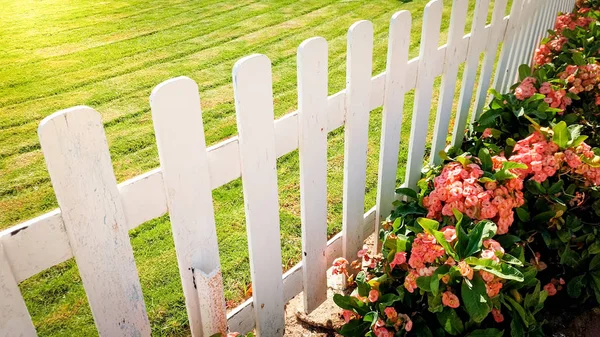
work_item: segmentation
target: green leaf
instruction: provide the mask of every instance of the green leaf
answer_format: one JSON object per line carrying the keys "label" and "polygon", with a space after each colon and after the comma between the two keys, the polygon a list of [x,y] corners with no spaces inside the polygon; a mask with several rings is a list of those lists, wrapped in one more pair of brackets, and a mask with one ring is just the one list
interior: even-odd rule
{"label": "green leaf", "polygon": [[417,222],[426,232],[437,231],[439,227],[439,222],[431,219],[423,218],[422,217],[417,219]]}
{"label": "green leaf", "polygon": [[522,321],[526,327],[529,327],[528,318],[528,317],[523,307],[517,302],[512,298],[509,296],[505,296],[503,297],[518,314]]}
{"label": "green leaf", "polygon": [[378,300],[378,304],[385,306],[383,307],[388,307],[393,306],[394,303],[402,300],[403,299],[399,296],[393,293],[387,293],[382,295],[381,295]]}
{"label": "green leaf", "polygon": [[366,332],[370,329],[371,324],[360,319],[354,319],[349,322],[343,325],[339,332],[345,337],[360,337],[365,336]]}
{"label": "green leaf", "polygon": [[462,303],[470,317],[475,323],[481,323],[487,316],[490,312],[492,308],[491,302],[487,294],[485,284],[479,275],[474,275],[473,279],[469,282],[464,278],[461,287],[461,291]]}
{"label": "green leaf", "polygon": [[517,217],[523,222],[528,222],[530,219],[530,215],[528,211],[521,207],[517,208],[516,209]]}
{"label": "green leaf", "polygon": [[587,268],[591,271],[594,271],[600,269],[600,254],[596,254],[591,260],[589,264],[589,268]]}
{"label": "green leaf", "polygon": [[511,336],[514,337],[525,337],[525,326],[524,328],[522,321],[518,318],[520,317],[513,317],[513,318],[510,325],[511,329]]}
{"label": "green leaf", "polygon": [[475,269],[478,270],[484,270],[497,276],[504,279],[510,280],[514,280],[518,282],[523,282],[524,278],[523,273],[514,267],[503,263],[501,264],[490,259],[486,259],[473,257],[469,257],[464,260]]}
{"label": "green leaf", "polygon": [[358,294],[363,297],[368,296],[369,291],[371,290],[371,286],[369,284],[366,279],[366,274],[363,270],[357,274],[356,279]]}
{"label": "green leaf", "polygon": [[432,274],[430,284],[430,288],[431,292],[435,295],[437,295],[439,291],[439,286],[441,278],[445,275],[450,271],[450,266],[446,264],[444,264],[436,269],[434,273]]}
{"label": "green leaf", "polygon": [[[462,255],[459,258],[463,259],[472,255],[478,252],[482,249],[483,241],[490,238],[494,236],[497,230],[496,224],[488,220],[483,220],[478,223],[475,226],[467,235],[468,237],[468,241]],[[461,241],[460,245],[464,245],[465,243]]]}
{"label": "green leaf", "polygon": [[351,296],[344,296],[340,294],[334,294],[333,299],[334,301],[340,308],[348,310],[353,310],[359,314],[359,315],[363,316],[370,311],[368,305],[355,297]]}
{"label": "green leaf", "polygon": [[516,162],[509,161],[505,161],[507,162],[503,162],[502,167],[504,170],[517,169],[526,169],[529,167],[525,164]]}
{"label": "green leaf", "polygon": [[568,131],[566,123],[562,121],[558,123],[552,128],[554,133],[552,138],[553,142],[557,144],[558,145],[560,149],[564,149],[567,145],[569,141],[569,131]]}
{"label": "green leaf", "polygon": [[523,64],[519,66],[518,70],[519,76],[519,80],[522,81],[527,77],[531,76],[531,69],[527,64]]}
{"label": "green leaf", "polygon": [[570,147],[576,147],[578,146],[585,141],[588,137],[587,135],[581,135],[574,139],[573,138],[571,145],[570,143]]}
{"label": "green leaf", "polygon": [[419,288],[423,290],[428,292],[431,291],[430,287],[431,283],[431,276],[421,276],[416,279],[416,283]]}
{"label": "green leaf", "polygon": [[458,316],[455,310],[449,307],[445,307],[442,312],[437,313],[436,316],[439,322],[446,332],[451,335],[455,335],[462,334],[464,330],[464,325],[462,321]]}
{"label": "green leaf", "polygon": [[559,181],[550,186],[551,187],[547,190],[548,194],[552,194],[551,195],[561,192],[564,185],[564,181],[563,180],[559,180]]}
{"label": "green leaf", "polygon": [[399,188],[394,191],[398,194],[407,196],[414,199],[418,199],[418,197],[417,192],[410,188]]}
{"label": "green leaf", "polygon": [[432,294],[433,293],[429,293],[427,294],[428,304],[428,310],[432,313],[442,312],[444,307],[442,303],[441,296],[442,296],[440,292],[436,295]]}
{"label": "green leaf", "polygon": [[504,331],[492,328],[487,328],[489,329],[478,329],[473,331],[466,336],[468,337],[501,337],[504,335]]}
{"label": "green leaf", "polygon": [[567,292],[571,298],[579,298],[581,294],[581,292],[585,285],[584,280],[585,274],[583,274],[575,277],[568,282],[567,287]]}
{"label": "green leaf", "polygon": [[481,160],[482,166],[481,168],[485,171],[490,171],[493,169],[493,165],[492,158],[490,155],[489,150],[486,148],[481,148],[478,155],[479,159]]}
{"label": "green leaf", "polygon": [[517,258],[509,254],[505,253],[502,257],[501,260],[506,263],[519,266],[523,266],[523,263]]}

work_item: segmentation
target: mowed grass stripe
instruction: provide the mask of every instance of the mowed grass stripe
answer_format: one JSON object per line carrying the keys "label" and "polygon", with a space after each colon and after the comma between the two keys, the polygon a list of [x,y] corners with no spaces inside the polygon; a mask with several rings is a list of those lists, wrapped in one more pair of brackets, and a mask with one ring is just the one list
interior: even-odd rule
{"label": "mowed grass stripe", "polygon": [[[61,76],[66,73],[66,85],[59,85],[57,89],[40,94],[20,96],[14,86],[3,89],[0,93],[9,94],[10,99],[0,98],[0,108],[7,107],[20,103],[25,99],[29,100],[42,98],[78,88],[98,80],[107,79],[121,74],[131,72],[131,67],[124,71],[115,71],[115,64],[123,64],[128,56],[135,61],[139,54],[150,54],[134,70],[139,69],[162,62],[174,60],[213,46],[232,40],[260,29],[264,29],[294,17],[325,6],[334,0],[319,1],[311,6],[291,0],[279,0],[274,9],[255,3],[240,9],[241,16],[236,15],[236,10],[203,20],[191,21],[184,25],[164,29],[157,32],[96,47],[92,47],[74,54],[82,61],[75,64],[65,64],[64,67],[55,68],[45,74],[51,73]],[[184,51],[169,48],[174,44],[188,41],[198,39],[205,43],[200,46],[187,45]],[[89,73],[85,72],[85,76],[77,75],[83,67],[90,69],[95,73],[99,71],[109,71],[100,78],[95,77],[89,78]],[[73,55],[65,55],[65,57],[51,58],[48,61],[57,63],[70,59]],[[34,85],[43,86],[45,78],[35,78]],[[103,53],[108,54],[115,61],[107,63]],[[161,54],[153,55],[158,52],[165,52],[169,55],[161,58]],[[256,7],[255,11],[246,10],[253,5]],[[100,65],[100,69],[94,69],[94,65]],[[58,79],[50,77],[48,80],[56,81]],[[216,27],[209,23],[216,22]],[[202,30],[194,30],[200,26]],[[202,35],[209,32],[209,36]]]}

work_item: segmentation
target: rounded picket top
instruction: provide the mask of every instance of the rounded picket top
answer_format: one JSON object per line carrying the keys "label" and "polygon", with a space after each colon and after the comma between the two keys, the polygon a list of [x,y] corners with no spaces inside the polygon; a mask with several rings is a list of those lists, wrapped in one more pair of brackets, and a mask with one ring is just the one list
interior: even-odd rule
{"label": "rounded picket top", "polygon": [[328,48],[328,43],[326,39],[322,37],[313,37],[303,41],[298,48],[298,58],[305,57],[308,53],[315,52]]}
{"label": "rounded picket top", "polygon": [[73,120],[77,119],[78,120],[91,120],[89,121],[98,120],[101,124],[102,122],[101,114],[94,109],[90,107],[81,105],[83,106],[75,106],[70,108],[57,111],[46,117],[41,121],[38,127],[38,135],[41,137],[49,131],[51,122],[59,118],[63,118],[68,126],[69,122],[69,119]]}
{"label": "rounded picket top", "polygon": [[192,79],[186,76],[180,76],[165,81],[157,85],[152,91],[150,97],[150,103],[151,107],[163,107],[163,104],[171,105],[178,100],[176,98],[185,97],[193,97],[197,96],[199,99],[199,88],[197,83]]}
{"label": "rounded picket top", "polygon": [[371,21],[367,20],[361,20],[351,25],[348,31],[348,41],[349,43],[356,38],[360,39],[364,39],[370,36],[372,41],[374,30],[373,25]]}

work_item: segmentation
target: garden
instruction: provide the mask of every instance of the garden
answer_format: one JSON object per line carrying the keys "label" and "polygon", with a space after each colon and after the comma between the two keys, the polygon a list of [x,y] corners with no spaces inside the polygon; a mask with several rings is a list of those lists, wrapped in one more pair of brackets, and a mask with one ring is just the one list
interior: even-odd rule
{"label": "garden", "polygon": [[519,66],[519,80],[505,93],[492,92],[493,98],[487,107],[470,127],[462,144],[444,149],[442,165],[425,167],[417,189],[400,187],[396,191],[401,197],[379,232],[380,250],[375,247],[360,250],[356,262],[340,258],[334,262],[334,272],[345,276],[352,291],[349,295],[335,294],[334,301],[341,308],[345,323],[338,333],[346,337],[361,336],[389,337],[394,336],[548,336],[555,332],[557,317],[594,311],[600,301],[600,112],[600,0],[579,0],[573,12],[558,16],[553,29],[537,48],[532,65]]}

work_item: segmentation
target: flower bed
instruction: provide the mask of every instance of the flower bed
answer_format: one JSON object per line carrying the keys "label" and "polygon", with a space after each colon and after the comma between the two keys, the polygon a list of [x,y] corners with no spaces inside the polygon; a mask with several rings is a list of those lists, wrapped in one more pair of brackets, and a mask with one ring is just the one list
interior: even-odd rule
{"label": "flower bed", "polygon": [[[600,139],[600,0],[578,1],[575,12],[558,16],[555,28],[536,51],[533,68],[523,64],[519,69],[519,80],[507,94],[496,93],[488,108],[470,128],[460,148],[448,148],[443,152],[444,164],[427,168],[418,184],[419,192],[401,187],[396,191],[406,197],[398,202],[379,234],[382,245],[382,253],[375,255],[365,249],[360,252],[354,264],[360,271],[352,281],[357,286],[352,296],[335,295],[334,300],[342,309],[346,323],[339,332],[345,336],[441,336],[448,335],[487,336],[545,336],[552,332],[545,320],[552,315],[552,308],[592,308],[600,301]],[[348,262],[339,258],[335,263],[335,272],[344,274]]]}

